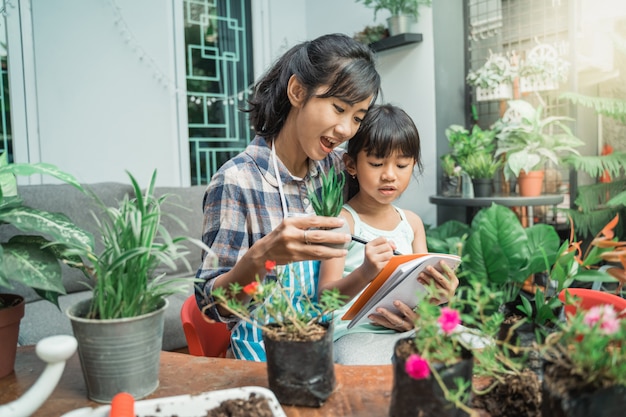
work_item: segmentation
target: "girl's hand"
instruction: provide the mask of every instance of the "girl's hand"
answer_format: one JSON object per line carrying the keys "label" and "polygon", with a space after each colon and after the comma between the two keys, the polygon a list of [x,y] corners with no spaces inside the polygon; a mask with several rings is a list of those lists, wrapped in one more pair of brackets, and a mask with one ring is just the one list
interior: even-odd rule
{"label": "girl's hand", "polygon": [[431,266],[427,266],[424,272],[420,273],[417,278],[420,283],[427,286],[434,281],[439,296],[431,299],[430,302],[434,304],[441,304],[446,303],[455,292],[459,284],[459,280],[455,273],[444,261],[440,261],[438,268]]}
{"label": "girl's hand", "polygon": [[357,268],[361,270],[361,275],[367,278],[367,282],[371,282],[384,267],[393,256],[393,252],[396,248],[396,244],[383,237],[379,237],[369,242],[365,245],[365,252],[364,261],[362,265]]}
{"label": "girl's hand", "polygon": [[399,301],[394,301],[394,305],[399,311],[399,313],[394,313],[384,308],[379,308],[376,310],[377,314],[372,314],[367,317],[374,324],[378,325],[400,332],[408,331],[414,329],[414,325],[417,315],[409,306]]}

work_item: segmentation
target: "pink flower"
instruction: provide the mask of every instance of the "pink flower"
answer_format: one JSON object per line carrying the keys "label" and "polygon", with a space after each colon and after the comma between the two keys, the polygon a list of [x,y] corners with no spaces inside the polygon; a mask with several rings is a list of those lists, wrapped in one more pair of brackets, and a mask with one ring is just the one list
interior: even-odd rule
{"label": "pink flower", "polygon": [[460,313],[456,310],[444,306],[441,310],[441,314],[438,320],[440,326],[444,333],[448,334],[452,333],[457,326],[461,323],[460,317]]}
{"label": "pink flower", "polygon": [[427,361],[419,355],[415,354],[411,354],[406,361],[405,366],[405,370],[410,377],[416,379],[424,379],[430,377],[430,369]]}
{"label": "pink flower", "polygon": [[583,319],[584,323],[590,327],[596,326],[599,322],[599,328],[606,334],[613,334],[619,330],[619,319],[617,318],[617,314],[611,305],[601,305],[599,306],[595,306],[588,310]]}

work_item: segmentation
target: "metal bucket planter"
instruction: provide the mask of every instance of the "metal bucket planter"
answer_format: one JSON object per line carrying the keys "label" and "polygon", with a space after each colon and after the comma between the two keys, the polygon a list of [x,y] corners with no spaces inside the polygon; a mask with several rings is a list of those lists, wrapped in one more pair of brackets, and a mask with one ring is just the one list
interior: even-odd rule
{"label": "metal bucket planter", "polygon": [[69,308],[66,312],[71,321],[74,335],[78,342],[78,351],[89,399],[102,403],[110,403],[115,395],[120,392],[128,392],[136,399],[146,397],[158,388],[159,365],[163,331],[164,312],[170,302],[163,298],[161,306],[154,312],[130,318],[103,320],[86,319],[91,300],[82,301]]}
{"label": "metal bucket planter", "polygon": [[336,384],[333,358],[332,323],[321,339],[313,341],[283,340],[272,339],[265,334],[263,336],[266,351],[269,388],[274,393],[281,404],[311,407],[320,407],[332,393]]}

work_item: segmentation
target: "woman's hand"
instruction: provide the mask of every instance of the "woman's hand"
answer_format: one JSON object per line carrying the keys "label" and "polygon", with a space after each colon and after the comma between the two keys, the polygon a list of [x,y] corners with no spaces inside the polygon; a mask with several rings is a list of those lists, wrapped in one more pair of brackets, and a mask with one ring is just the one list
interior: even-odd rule
{"label": "woman's hand", "polygon": [[455,292],[459,284],[459,280],[455,273],[444,261],[441,260],[437,268],[433,266],[427,266],[424,271],[418,275],[418,281],[425,286],[429,286],[434,281],[438,296],[432,298],[430,302],[437,305],[446,303]]}
{"label": "woman's hand", "polygon": [[[255,257],[263,261],[268,259],[276,261],[279,265],[306,260],[321,260],[347,256],[347,250],[340,247],[351,240],[350,234],[323,229],[333,229],[343,226],[345,220],[338,217],[311,216],[291,217],[283,220],[279,226],[252,246],[249,250],[255,252]],[[338,247],[332,247],[327,245],[338,245]]]}

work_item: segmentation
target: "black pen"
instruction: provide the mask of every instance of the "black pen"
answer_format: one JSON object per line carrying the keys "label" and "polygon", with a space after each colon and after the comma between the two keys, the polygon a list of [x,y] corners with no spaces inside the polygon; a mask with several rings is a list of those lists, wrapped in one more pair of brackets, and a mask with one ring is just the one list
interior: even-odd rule
{"label": "black pen", "polygon": [[[366,243],[367,245],[368,241],[357,236],[353,235],[351,235],[351,240],[365,245]],[[401,255],[401,253],[396,250],[394,250],[393,253],[395,255]]]}

